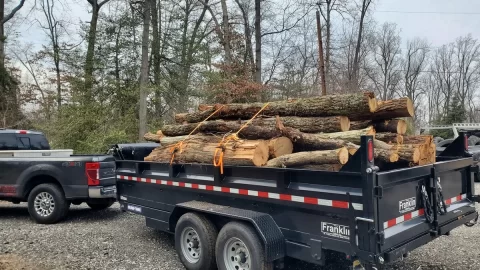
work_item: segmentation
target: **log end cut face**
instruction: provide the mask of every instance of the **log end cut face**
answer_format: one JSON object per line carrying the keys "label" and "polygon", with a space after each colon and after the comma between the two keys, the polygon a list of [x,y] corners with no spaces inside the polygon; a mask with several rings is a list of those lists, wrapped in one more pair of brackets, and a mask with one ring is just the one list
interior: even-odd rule
{"label": "log end cut face", "polygon": [[341,116],[339,117],[340,121],[340,127],[341,131],[346,131],[350,130],[350,121],[348,117],[344,116]]}
{"label": "log end cut face", "polygon": [[253,156],[252,161],[255,166],[262,166],[266,164],[269,158],[269,150],[268,143],[266,142],[261,142],[260,144],[259,142],[255,148]]}

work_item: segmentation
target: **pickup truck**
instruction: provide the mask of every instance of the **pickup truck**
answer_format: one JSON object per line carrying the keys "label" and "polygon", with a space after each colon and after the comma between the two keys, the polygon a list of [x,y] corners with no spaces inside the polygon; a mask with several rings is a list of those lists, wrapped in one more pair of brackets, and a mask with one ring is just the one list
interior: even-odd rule
{"label": "pickup truck", "polygon": [[223,171],[219,167],[209,164],[174,164],[127,160],[116,160],[117,196],[122,210],[145,216],[146,226],[174,234],[176,250],[180,260],[188,270],[212,269],[229,270],[235,269],[264,270],[284,267],[284,259],[290,257],[320,265],[325,265],[326,260],[339,254],[351,261],[353,269],[376,269],[390,262],[406,257],[411,251],[444,235],[449,235],[451,230],[463,225],[472,226],[478,217],[475,205],[479,200],[474,191],[472,159],[467,151],[466,134],[460,133],[459,137],[439,156],[434,164],[380,171],[374,159],[373,136],[362,136],[360,148],[338,172],[285,168],[271,168],[244,166],[224,166]]}
{"label": "pickup truck", "polygon": [[0,200],[8,201],[17,204],[21,202],[28,202],[28,210],[30,215],[37,223],[48,224],[55,223],[63,219],[67,214],[71,204],[79,204],[86,202],[90,208],[97,210],[108,208],[115,202],[116,187],[115,182],[115,166],[114,157],[107,155],[73,155],[73,150],[50,150],[50,146],[43,133],[34,131],[22,130],[0,129]]}

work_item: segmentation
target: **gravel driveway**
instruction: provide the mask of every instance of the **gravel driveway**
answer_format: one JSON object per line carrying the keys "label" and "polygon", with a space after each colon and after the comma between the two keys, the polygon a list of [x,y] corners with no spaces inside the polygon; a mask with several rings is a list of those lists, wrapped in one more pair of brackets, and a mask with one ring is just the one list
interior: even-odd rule
{"label": "gravel driveway", "polygon": [[[128,213],[121,213],[118,203],[108,210],[93,212],[86,205],[72,206],[66,221],[55,225],[39,225],[30,220],[27,209],[25,204],[17,205],[0,202],[0,270],[25,269],[45,270],[50,269],[158,269],[184,269],[178,259],[174,250],[174,243],[171,235],[147,228],[143,217]],[[427,269],[480,269],[480,224],[472,228],[463,226],[453,231],[450,236],[444,236],[423,247],[416,250],[404,261],[389,265],[386,269],[422,270]],[[312,270],[321,268],[316,266],[293,260],[288,262],[287,269]],[[334,261],[328,265],[327,270],[347,269],[340,261]],[[475,187],[479,190],[480,184]]]}

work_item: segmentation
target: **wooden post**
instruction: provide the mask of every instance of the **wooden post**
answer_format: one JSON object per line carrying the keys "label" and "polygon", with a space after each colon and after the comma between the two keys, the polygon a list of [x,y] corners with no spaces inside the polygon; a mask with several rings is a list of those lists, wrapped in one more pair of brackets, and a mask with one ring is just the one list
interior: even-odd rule
{"label": "wooden post", "polygon": [[323,46],[322,35],[320,18],[320,14],[318,10],[316,12],[317,29],[317,33],[319,52],[319,64],[318,62],[319,69],[318,71],[321,77],[321,82],[322,96],[327,94],[326,93],[326,87],[325,70],[324,63]]}

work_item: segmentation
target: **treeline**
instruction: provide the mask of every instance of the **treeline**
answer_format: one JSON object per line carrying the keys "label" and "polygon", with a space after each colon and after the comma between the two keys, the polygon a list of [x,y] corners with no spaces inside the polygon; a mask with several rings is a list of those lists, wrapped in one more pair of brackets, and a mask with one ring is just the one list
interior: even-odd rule
{"label": "treeline", "polygon": [[[0,1],[5,8],[2,30],[7,29],[5,43],[0,51],[2,70],[0,106],[0,126],[39,129],[45,131],[55,147],[72,148],[81,152],[104,151],[108,144],[139,140],[147,130],[156,130],[173,121],[176,113],[192,110],[200,103],[258,102],[319,95],[318,51],[315,12],[320,11],[324,46],[327,94],[372,90],[383,100],[407,95],[414,103],[416,113],[411,129],[426,123],[444,123],[450,121],[479,121],[477,100],[479,77],[479,42],[471,36],[460,37],[452,43],[434,49],[427,40],[417,38],[402,42],[398,26],[390,23],[379,24],[372,19],[374,8],[370,0],[281,1],[239,0],[183,0],[144,0],[140,1],[122,0],[39,0],[34,3]],[[14,29],[27,29],[43,33],[43,39],[20,43]],[[79,21],[79,13],[90,16],[89,21]]]}

